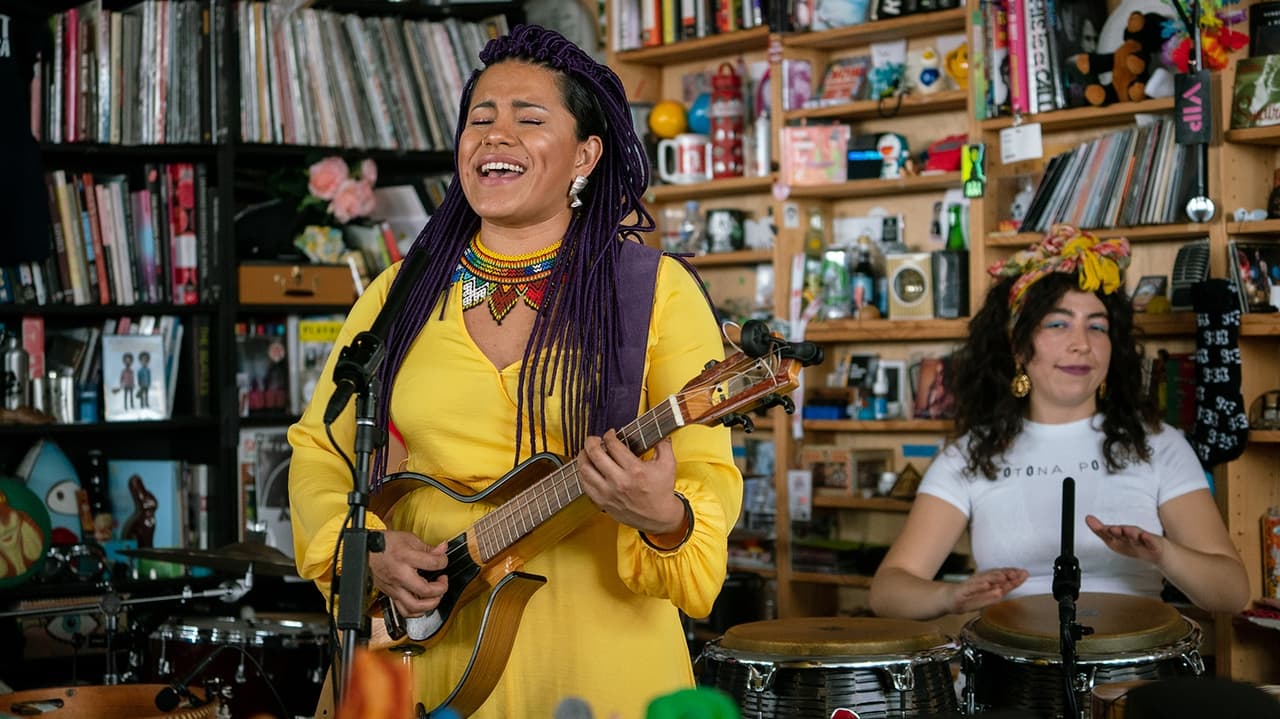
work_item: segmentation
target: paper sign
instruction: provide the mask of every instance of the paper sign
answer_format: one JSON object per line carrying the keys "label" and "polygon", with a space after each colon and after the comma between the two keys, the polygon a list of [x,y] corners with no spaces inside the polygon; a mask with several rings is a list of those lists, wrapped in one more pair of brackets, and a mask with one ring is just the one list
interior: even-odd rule
{"label": "paper sign", "polygon": [[1037,159],[1043,157],[1043,147],[1041,131],[1041,126],[1038,122],[1010,127],[1000,131],[1001,150],[1001,164],[1009,164],[1024,160]]}

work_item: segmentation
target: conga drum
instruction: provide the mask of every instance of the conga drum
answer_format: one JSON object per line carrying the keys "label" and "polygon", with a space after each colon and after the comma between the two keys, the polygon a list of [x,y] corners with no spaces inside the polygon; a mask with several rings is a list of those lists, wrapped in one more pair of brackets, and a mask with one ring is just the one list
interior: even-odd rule
{"label": "conga drum", "polygon": [[[168,686],[161,684],[128,684],[103,686],[79,686],[26,690],[0,696],[0,714],[19,716],[39,716],[54,719],[214,719],[218,708],[216,701],[195,707],[185,703],[168,712],[159,711],[155,705],[156,696]],[[193,694],[200,697],[202,690],[194,689]]]}
{"label": "conga drum", "polygon": [[737,702],[745,718],[828,719],[838,708],[850,709],[860,718],[934,716],[958,713],[959,708],[948,663],[959,654],[959,644],[932,623],[876,618],[833,617],[784,619],[754,622],[731,627],[719,638],[708,643],[697,659],[699,683],[726,691]]}
{"label": "conga drum", "polygon": [[[1017,710],[1043,717],[1063,717],[1065,704],[1059,637],[1058,603],[1049,595],[1034,595],[1000,602],[984,609],[980,616],[970,621],[961,632],[965,706],[969,713],[992,710]],[[1199,652],[1201,633],[1198,624],[1161,601],[1137,596],[1082,592],[1077,602],[1077,622],[1094,630],[1076,643],[1077,662],[1074,686],[1082,713],[1089,714],[1093,687],[1127,680],[1147,680],[1203,674],[1204,668]]]}

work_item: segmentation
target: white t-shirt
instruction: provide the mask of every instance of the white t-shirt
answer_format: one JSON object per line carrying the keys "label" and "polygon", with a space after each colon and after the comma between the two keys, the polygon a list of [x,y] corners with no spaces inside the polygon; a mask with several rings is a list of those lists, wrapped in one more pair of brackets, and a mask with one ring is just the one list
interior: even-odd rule
{"label": "white t-shirt", "polygon": [[1150,463],[1132,463],[1115,475],[1107,472],[1102,449],[1101,415],[1067,424],[1050,425],[1024,421],[1022,431],[1005,457],[997,459],[995,481],[964,472],[967,437],[948,445],[928,468],[918,492],[934,495],[958,508],[970,521],[972,551],[978,571],[1001,567],[1024,567],[1031,575],[1010,597],[1052,593],[1053,562],[1061,552],[1062,480],[1069,476],[1075,479],[1074,548],[1082,573],[1081,591],[1122,593],[1159,597],[1162,577],[1155,565],[1113,553],[1085,524],[1085,516],[1092,513],[1105,523],[1134,525],[1158,534],[1164,533],[1156,509],[1171,499],[1209,486],[1196,455],[1181,433],[1167,425],[1147,437],[1153,453]]}

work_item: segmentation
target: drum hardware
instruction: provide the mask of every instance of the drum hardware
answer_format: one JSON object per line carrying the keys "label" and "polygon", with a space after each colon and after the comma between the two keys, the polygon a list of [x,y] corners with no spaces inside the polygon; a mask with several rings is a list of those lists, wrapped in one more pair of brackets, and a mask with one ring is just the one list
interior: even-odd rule
{"label": "drum hardware", "polygon": [[212,570],[239,574],[251,571],[261,576],[297,577],[295,561],[279,550],[260,543],[242,542],[228,545],[215,549],[162,548],[142,548],[121,550],[121,554],[136,558],[164,561],[195,567],[204,567]]}
{"label": "drum hardware", "polygon": [[734,698],[744,717],[787,719],[828,719],[838,708],[853,711],[862,716],[932,716],[956,714],[959,710],[948,664],[959,653],[960,645],[929,623],[866,617],[827,617],[760,621],[730,627],[723,636],[709,642],[695,660],[700,684],[719,688]]}
{"label": "drum hardware", "polygon": [[109,686],[121,684],[124,678],[117,670],[115,639],[120,632],[119,616],[125,607],[138,604],[177,601],[184,602],[199,598],[220,598],[226,602],[233,602],[244,596],[253,586],[253,574],[251,565],[244,578],[231,582],[224,582],[217,588],[195,591],[189,586],[184,586],[181,593],[148,597],[122,597],[111,584],[105,585],[105,592],[99,601],[28,609],[0,611],[0,618],[14,618],[98,612],[104,617],[105,654],[105,665],[103,683]]}
{"label": "drum hardware", "polygon": [[[264,712],[289,717],[312,714],[316,705],[329,661],[327,616],[312,620],[243,619],[224,617],[176,617],[162,625],[150,635],[151,656],[161,658],[147,668],[152,671],[163,672],[143,677],[149,681],[167,682],[172,691],[194,684],[203,685],[208,695],[220,697],[223,710],[230,719],[246,719]],[[182,679],[173,680],[174,672],[182,672]]]}
{"label": "drum hardware", "polygon": [[[964,681],[963,705],[970,716],[989,711],[1019,710],[1031,714],[1070,717],[1059,689],[1063,684],[1057,602],[1049,595],[1034,595],[1000,602],[984,609],[982,615],[966,624],[961,634]],[[1091,693],[1095,687],[1131,680],[1155,680],[1204,673],[1204,664],[1198,650],[1201,639],[1199,626],[1162,601],[1131,595],[1083,593],[1079,605],[1082,616],[1090,617],[1096,631],[1077,646],[1077,666],[1072,682],[1081,716],[1089,716]]]}
{"label": "drum hardware", "polygon": [[1073,477],[1063,478],[1062,490],[1061,547],[1053,566],[1052,595],[1058,604],[1059,622],[1059,644],[1062,661],[1064,698],[1068,718],[1077,719],[1082,716],[1077,698],[1081,683],[1086,685],[1085,691],[1092,686],[1092,675],[1086,680],[1077,674],[1076,667],[1077,662],[1076,643],[1086,635],[1092,634],[1093,628],[1078,624],[1076,606],[1081,584],[1081,570],[1078,560],[1074,554],[1074,511],[1075,483]]}

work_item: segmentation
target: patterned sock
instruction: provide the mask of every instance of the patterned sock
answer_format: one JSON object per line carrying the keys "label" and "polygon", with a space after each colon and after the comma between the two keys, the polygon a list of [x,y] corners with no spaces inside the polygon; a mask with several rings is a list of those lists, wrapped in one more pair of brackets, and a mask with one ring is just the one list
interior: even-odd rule
{"label": "patterned sock", "polygon": [[1248,436],[1248,418],[1241,390],[1241,366],[1238,342],[1241,316],[1237,291],[1234,285],[1225,279],[1210,279],[1195,284],[1191,289],[1193,307],[1196,313],[1197,329],[1196,341],[1197,389],[1196,417],[1190,441],[1205,469],[1236,458],[1243,452]]}

